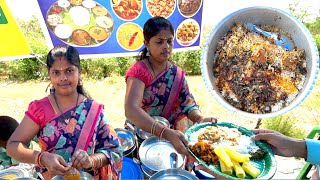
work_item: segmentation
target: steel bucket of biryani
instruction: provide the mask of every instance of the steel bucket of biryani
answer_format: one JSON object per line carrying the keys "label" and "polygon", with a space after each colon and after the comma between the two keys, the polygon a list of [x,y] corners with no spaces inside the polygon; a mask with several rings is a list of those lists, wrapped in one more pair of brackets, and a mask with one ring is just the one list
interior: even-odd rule
{"label": "steel bucket of biryani", "polygon": [[[291,15],[278,9],[267,7],[249,7],[237,11],[224,18],[211,32],[202,51],[201,70],[206,86],[213,97],[226,108],[236,114],[258,119],[278,116],[291,110],[304,100],[312,88],[316,78],[316,74],[319,61],[318,51],[310,33],[303,24]],[[220,122],[215,124],[209,123],[197,124],[188,129],[185,135],[190,144],[189,149],[198,162],[213,172],[229,179],[256,179],[271,179],[276,171],[276,160],[272,151],[266,143],[259,141],[254,141],[249,137],[255,134],[246,128],[225,122]],[[206,179],[209,174],[205,173],[197,177]],[[277,41],[282,40],[283,45]],[[288,47],[286,43],[291,43]],[[273,37],[274,32],[277,36]]]}

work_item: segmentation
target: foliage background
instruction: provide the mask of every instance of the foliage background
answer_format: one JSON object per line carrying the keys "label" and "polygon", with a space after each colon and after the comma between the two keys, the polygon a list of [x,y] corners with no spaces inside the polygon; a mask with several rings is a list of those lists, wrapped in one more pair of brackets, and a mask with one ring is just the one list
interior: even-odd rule
{"label": "foliage background", "polygon": [[[46,86],[48,84],[47,77],[47,70],[44,64],[48,50],[42,31],[35,16],[29,21],[25,21],[17,20],[24,34],[34,52],[40,59],[26,59],[15,61],[10,61],[0,62],[0,90],[5,94],[15,96],[24,96],[19,95],[20,91],[12,91],[12,87],[24,90],[30,86],[40,88],[36,85]],[[103,91],[108,91],[112,88],[112,94],[109,100],[116,96],[124,97],[124,90],[125,84],[121,78],[132,63],[135,62],[136,57],[120,57],[116,58],[107,58],[85,59],[81,60],[82,72],[85,80],[90,82],[88,87],[100,85],[108,88],[98,90],[100,88],[95,87],[88,92],[95,92],[97,98],[104,95]],[[304,137],[307,131],[315,125],[320,124],[319,120],[320,112],[319,108],[320,102],[316,99],[320,99],[319,81],[318,79],[315,92],[307,102],[302,104],[299,108],[300,116],[290,113],[263,121],[262,127],[273,129],[293,137]],[[220,105],[212,104],[208,101],[209,95],[204,86],[198,83],[202,77],[190,77],[201,75],[200,66],[201,48],[198,50],[174,53],[172,57],[174,62],[185,70],[190,80],[189,84],[195,84],[191,88],[194,95],[201,107],[205,107],[202,111],[207,115],[211,115],[215,112],[222,112],[215,116],[225,121],[231,121],[230,117],[237,119],[244,119],[233,114],[231,115]],[[299,4],[292,4],[290,8],[291,13],[303,22],[312,34],[319,50],[320,48],[320,16],[311,22],[305,22],[305,18],[309,16],[307,9],[299,9]],[[0,98],[1,105],[9,104],[7,108],[10,109],[11,99],[18,99],[14,97],[6,98]],[[213,26],[204,26],[202,39],[205,39]],[[125,118],[121,110],[115,115],[119,117],[113,117],[110,119],[122,120]],[[239,124],[247,127],[253,124],[256,120],[250,119],[246,119],[246,124]],[[23,111],[31,100],[26,102],[21,109],[19,118],[23,115]],[[117,107],[121,108],[122,99],[119,99],[116,105],[110,105],[113,107]],[[111,104],[107,99],[100,99],[103,104]],[[0,114],[5,114],[9,110],[3,110]],[[6,92],[1,88],[7,88],[11,89]],[[307,127],[301,128],[302,124]],[[305,119],[301,116],[308,117]],[[35,93],[35,90],[30,91]],[[38,98],[34,96],[29,97]]]}

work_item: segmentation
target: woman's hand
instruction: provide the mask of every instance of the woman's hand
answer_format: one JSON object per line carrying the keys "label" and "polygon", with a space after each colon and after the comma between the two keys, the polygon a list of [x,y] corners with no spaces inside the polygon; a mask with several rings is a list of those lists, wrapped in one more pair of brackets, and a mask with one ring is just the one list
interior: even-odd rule
{"label": "woman's hand", "polygon": [[90,159],[90,158],[86,151],[80,149],[76,151],[73,155],[71,159],[72,165],[72,167],[74,167],[79,170],[82,169],[88,169],[92,167],[93,166],[92,163],[92,159]]}
{"label": "woman's hand", "polygon": [[185,138],[184,134],[180,131],[171,129],[166,129],[164,133],[164,138],[169,141],[170,141],[172,145],[173,145],[175,149],[178,153],[186,156],[187,158],[192,160],[196,162],[196,159],[191,155],[187,149],[187,147],[189,143]]}
{"label": "woman's hand", "polygon": [[203,123],[208,122],[217,123],[218,121],[216,118],[212,117],[204,117],[200,118],[197,122],[199,123]]}
{"label": "woman's hand", "polygon": [[41,155],[41,160],[40,158],[41,164],[42,166],[46,167],[50,174],[54,176],[55,175],[59,175],[61,176],[68,172],[70,170],[71,166],[69,166],[61,156],[53,153],[45,152]]}

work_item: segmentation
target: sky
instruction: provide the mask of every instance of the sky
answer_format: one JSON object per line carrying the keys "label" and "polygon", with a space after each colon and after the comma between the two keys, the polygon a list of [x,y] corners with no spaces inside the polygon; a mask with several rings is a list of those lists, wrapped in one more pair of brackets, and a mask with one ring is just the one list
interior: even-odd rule
{"label": "sky", "polygon": [[[283,10],[289,13],[289,4],[294,4],[294,2],[300,2],[300,5],[308,9],[311,14],[314,14],[313,18],[316,16],[320,16],[320,0],[261,0],[203,0],[204,5],[203,16],[203,21],[204,25],[214,25],[216,24],[229,14],[235,11],[246,7],[255,6],[269,6]],[[26,20],[31,19],[32,15],[40,12],[37,2],[37,0],[5,0],[7,3],[13,15],[17,18]]]}

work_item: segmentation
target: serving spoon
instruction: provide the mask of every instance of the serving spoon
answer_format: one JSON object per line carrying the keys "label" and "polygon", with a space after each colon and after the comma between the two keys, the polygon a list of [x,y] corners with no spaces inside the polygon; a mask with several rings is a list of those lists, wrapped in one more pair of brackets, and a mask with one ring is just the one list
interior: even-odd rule
{"label": "serving spoon", "polygon": [[294,44],[293,44],[292,40],[285,35],[280,33],[275,32],[271,32],[265,31],[261,29],[255,25],[251,23],[244,23],[243,25],[249,30],[253,32],[259,33],[267,37],[274,39],[275,43],[279,46],[289,51],[290,51],[294,48]]}

